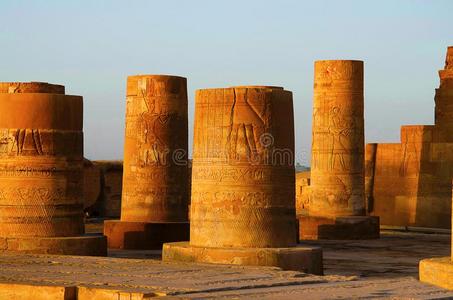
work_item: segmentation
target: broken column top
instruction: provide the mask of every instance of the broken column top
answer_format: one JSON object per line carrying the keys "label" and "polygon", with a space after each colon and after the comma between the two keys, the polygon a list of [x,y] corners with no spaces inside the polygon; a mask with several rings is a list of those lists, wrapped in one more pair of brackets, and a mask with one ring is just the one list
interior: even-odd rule
{"label": "broken column top", "polygon": [[447,82],[449,82],[449,86],[453,81],[453,46],[449,46],[447,49],[447,52],[445,61],[445,65],[444,69],[439,71],[440,83],[441,88],[442,86],[447,85]]}
{"label": "broken column top", "polygon": [[274,86],[258,85],[243,85],[239,86],[232,86],[229,88],[260,88],[273,89],[284,90],[284,88],[279,86]]}
{"label": "broken column top", "polygon": [[445,64],[445,69],[453,69],[453,46],[449,46],[447,49],[447,52]]}
{"label": "broken column top", "polygon": [[44,93],[61,94],[65,94],[65,88],[63,85],[51,84],[44,82],[0,82],[0,93]]}

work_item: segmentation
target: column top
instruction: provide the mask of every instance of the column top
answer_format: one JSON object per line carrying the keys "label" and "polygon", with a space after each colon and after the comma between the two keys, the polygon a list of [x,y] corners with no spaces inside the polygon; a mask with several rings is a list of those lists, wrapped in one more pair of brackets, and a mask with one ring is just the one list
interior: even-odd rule
{"label": "column top", "polygon": [[171,79],[169,78],[186,80],[188,79],[185,77],[173,75],[159,74],[138,74],[134,75],[131,75],[126,78],[129,80],[144,78],[163,79]]}
{"label": "column top", "polygon": [[0,82],[0,93],[44,93],[61,94],[65,94],[65,86],[56,84],[52,84],[45,82],[35,82]]}

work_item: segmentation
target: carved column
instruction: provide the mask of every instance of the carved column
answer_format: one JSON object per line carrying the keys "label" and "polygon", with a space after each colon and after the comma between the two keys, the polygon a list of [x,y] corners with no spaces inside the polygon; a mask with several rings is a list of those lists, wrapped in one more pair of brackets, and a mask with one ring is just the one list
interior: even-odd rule
{"label": "carved column", "polygon": [[294,136],[292,93],[279,87],[251,86],[243,86],[230,88],[197,90],[196,97],[192,182],[190,242],[164,244],[163,259],[215,263],[279,266],[286,269],[303,270],[315,273],[322,273],[321,249],[296,247],[295,201]]}
{"label": "carved column", "polygon": [[300,239],[323,238],[370,238],[379,236],[379,223],[376,217],[366,217],[365,202],[364,173],[364,112],[363,77],[363,61],[358,61],[335,60],[333,61],[315,61],[315,69],[312,137],[312,149],[310,199],[308,211],[308,216],[300,218]]}
{"label": "carved column", "polygon": [[65,95],[64,86],[35,82],[29,83],[0,83],[0,158],[0,238],[7,247],[1,251],[17,251],[31,253],[71,254],[76,255],[106,255],[106,242],[104,236],[84,236],[83,198],[83,133],[82,128],[83,114],[82,97]]}
{"label": "carved column", "polygon": [[188,212],[188,176],[187,155],[188,149],[187,90],[185,78],[175,76],[153,75],[128,76],[127,84],[126,117],[121,214],[121,220],[106,222],[104,231],[108,238],[109,248],[148,249],[161,247],[163,242],[185,240],[189,235]]}

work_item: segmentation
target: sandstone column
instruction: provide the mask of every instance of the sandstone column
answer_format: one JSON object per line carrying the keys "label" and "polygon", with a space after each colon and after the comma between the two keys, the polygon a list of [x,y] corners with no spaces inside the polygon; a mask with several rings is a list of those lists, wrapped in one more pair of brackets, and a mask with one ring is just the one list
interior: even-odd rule
{"label": "sandstone column", "polygon": [[65,95],[64,86],[35,82],[29,83],[0,83],[0,231],[1,251],[15,251],[19,252],[82,255],[106,255],[106,241],[104,236],[84,235],[83,196],[83,133],[82,129],[83,115],[82,97]]}
{"label": "sandstone column", "polygon": [[294,136],[292,93],[279,87],[251,86],[197,90],[196,97],[193,162],[192,167],[192,181],[190,242],[171,243],[163,244],[163,261],[180,261],[231,264],[279,266],[285,269],[302,270],[318,274],[322,273],[322,254],[320,248],[296,247],[295,199]]}
{"label": "sandstone column", "polygon": [[[436,103],[436,113],[435,115],[436,127],[439,126],[447,139],[453,132],[453,122],[450,120],[453,115],[453,107],[451,103],[453,99],[453,46],[449,46],[447,52],[446,61],[444,70],[439,71],[440,79],[440,87],[436,91],[436,95],[435,99]],[[419,268],[419,276],[421,281],[442,287],[444,288],[453,290],[453,234],[452,236],[451,253],[450,257],[433,258],[420,261]],[[453,210],[452,212],[452,229],[453,227]]]}
{"label": "sandstone column", "polygon": [[143,249],[161,248],[163,242],[168,242],[186,240],[189,236],[188,209],[188,177],[187,154],[188,145],[187,94],[186,79],[182,77],[158,75],[140,75],[127,77],[126,123],[123,172],[123,182],[121,212],[121,220],[105,222],[104,232],[108,238],[108,248]]}
{"label": "sandstone column", "polygon": [[315,61],[315,68],[313,112],[312,137],[312,150],[310,198],[307,216],[300,216],[300,239],[332,239],[377,238],[379,234],[379,221],[377,217],[366,217],[364,170],[364,122],[363,61],[331,60],[329,61]]}

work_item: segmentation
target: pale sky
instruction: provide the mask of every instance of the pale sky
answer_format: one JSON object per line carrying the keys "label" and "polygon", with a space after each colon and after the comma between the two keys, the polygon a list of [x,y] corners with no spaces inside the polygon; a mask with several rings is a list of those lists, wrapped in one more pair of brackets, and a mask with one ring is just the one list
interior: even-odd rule
{"label": "pale sky", "polygon": [[313,62],[320,59],[357,59],[365,61],[365,126],[367,142],[397,142],[402,124],[433,124],[434,92],[439,82],[437,72],[444,64],[446,47],[453,44],[453,1],[410,1],[402,0],[380,1],[366,1],[228,0],[190,0],[132,0],[128,1],[100,0],[0,0],[0,81],[44,81],[66,85],[67,94],[83,95],[84,101],[85,157],[92,159],[122,159],[123,151],[126,76],[136,74],[169,74],[187,77],[189,96],[189,147],[192,147],[194,95],[195,89],[250,84],[283,86],[293,92],[295,109],[296,145],[296,160],[308,165],[311,142],[311,118],[313,87]]}

